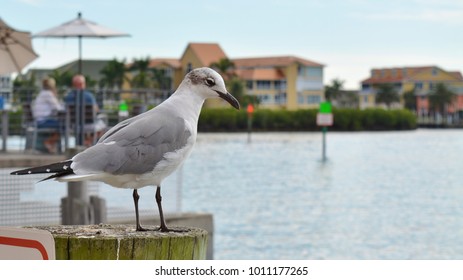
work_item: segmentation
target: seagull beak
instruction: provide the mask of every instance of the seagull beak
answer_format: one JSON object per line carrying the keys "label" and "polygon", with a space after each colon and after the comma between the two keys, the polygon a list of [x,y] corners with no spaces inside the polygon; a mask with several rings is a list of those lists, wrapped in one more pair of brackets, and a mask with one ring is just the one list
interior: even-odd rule
{"label": "seagull beak", "polygon": [[234,96],[227,92],[224,93],[219,91],[215,91],[219,94],[220,97],[226,101],[235,108],[239,110],[240,109],[240,105],[238,101]]}

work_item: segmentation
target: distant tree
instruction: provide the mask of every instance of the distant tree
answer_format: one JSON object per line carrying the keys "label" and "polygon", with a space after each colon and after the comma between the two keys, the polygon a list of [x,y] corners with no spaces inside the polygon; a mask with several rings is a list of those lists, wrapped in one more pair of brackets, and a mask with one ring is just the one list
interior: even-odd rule
{"label": "distant tree", "polygon": [[403,93],[404,103],[404,107],[409,110],[414,111],[416,111],[417,105],[416,107],[416,102],[415,89],[412,89],[407,91]]}
{"label": "distant tree", "polygon": [[84,75],[86,83],[86,88],[93,88],[97,86],[98,82],[99,81],[94,80],[90,75]]}
{"label": "distant tree", "polygon": [[71,87],[72,85],[72,79],[74,75],[72,72],[68,71],[66,71],[62,72],[57,70],[53,70],[49,75],[51,78],[55,79],[56,84],[57,88],[67,87]]}
{"label": "distant tree", "polygon": [[343,90],[336,99],[335,102],[336,106],[340,107],[349,108],[358,108],[359,104],[359,99],[358,92],[354,91],[349,91]]}
{"label": "distant tree", "polygon": [[28,79],[21,75],[18,75],[13,81],[13,87],[17,88],[21,87],[28,88],[34,88],[35,86],[36,80],[35,73],[32,73],[29,79]]}
{"label": "distant tree", "polygon": [[35,75],[36,74],[32,74],[29,78],[25,78],[24,76],[20,75],[17,76],[13,82],[13,97],[16,99],[15,102],[19,101],[20,103],[31,102],[33,99],[34,95],[37,91],[38,89],[35,85],[36,80]]}
{"label": "distant tree", "polygon": [[252,104],[256,106],[260,103],[258,98],[256,96],[252,95],[248,95],[246,89],[245,82],[238,77],[237,76],[233,76],[226,82],[227,88],[227,89],[240,103],[243,108],[247,106],[248,104]]}
{"label": "distant tree", "polygon": [[150,69],[153,82],[153,86],[162,90],[170,90],[171,88],[172,80],[170,77],[166,76],[165,70],[164,69],[160,69],[152,68],[154,69]]}
{"label": "distant tree", "polygon": [[109,61],[105,66],[100,72],[103,76],[99,84],[103,87],[113,88],[115,87],[119,89],[122,88],[123,82],[127,79],[125,75],[127,70],[125,66],[125,60],[119,61],[116,59],[112,59],[114,60]]}
{"label": "distant tree", "polygon": [[132,78],[131,82],[131,86],[135,88],[151,88],[153,83],[152,82],[152,78],[149,72],[148,72],[150,60],[149,56],[144,59],[134,59],[134,60],[131,67],[130,66],[130,70],[136,72],[137,74]]}
{"label": "distant tree", "polygon": [[388,110],[392,104],[396,102],[400,102],[400,98],[398,93],[391,84],[382,84],[378,86],[376,98],[376,103],[379,104],[383,103],[387,106]]}
{"label": "distant tree", "polygon": [[229,92],[239,101],[243,101],[243,97],[245,96],[246,92],[244,81],[237,77],[233,77],[232,79],[228,81],[227,86]]}
{"label": "distant tree", "polygon": [[225,79],[230,79],[231,77],[231,75],[229,71],[230,70],[234,67],[234,63],[229,59],[227,58],[223,58],[216,62],[212,63],[211,62],[210,67],[214,69],[224,76],[227,78]]}
{"label": "distant tree", "polygon": [[455,101],[456,95],[454,92],[441,83],[440,83],[436,85],[436,87],[430,92],[429,97],[430,108],[436,112],[440,112],[444,117],[447,115],[447,109],[448,105],[450,105]]}
{"label": "distant tree", "polygon": [[340,96],[342,88],[343,88],[344,81],[338,79],[334,79],[331,81],[331,85],[329,85],[325,86],[325,99],[328,101],[332,101],[336,99]]}

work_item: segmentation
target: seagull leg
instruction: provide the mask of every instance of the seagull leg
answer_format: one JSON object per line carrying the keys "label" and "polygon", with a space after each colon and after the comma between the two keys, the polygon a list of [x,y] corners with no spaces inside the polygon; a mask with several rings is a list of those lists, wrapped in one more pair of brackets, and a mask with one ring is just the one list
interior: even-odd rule
{"label": "seagull leg", "polygon": [[169,230],[166,225],[163,214],[162,206],[161,203],[162,199],[160,191],[160,186],[157,186],[156,194],[155,196],[158,207],[160,218],[161,225],[160,226],[160,231],[163,232],[168,232]]}
{"label": "seagull leg", "polygon": [[146,229],[142,228],[140,225],[139,219],[138,202],[140,196],[138,194],[137,189],[134,189],[133,193],[133,197],[135,206],[136,222],[136,231],[146,231]]}

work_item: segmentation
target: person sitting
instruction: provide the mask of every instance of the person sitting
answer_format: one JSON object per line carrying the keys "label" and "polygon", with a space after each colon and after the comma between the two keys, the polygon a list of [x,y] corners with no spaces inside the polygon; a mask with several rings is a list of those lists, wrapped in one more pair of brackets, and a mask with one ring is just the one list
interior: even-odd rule
{"label": "person sitting", "polygon": [[49,128],[56,129],[56,132],[52,132],[48,138],[44,140],[44,146],[49,153],[57,153],[57,143],[60,139],[60,123],[58,119],[58,112],[64,109],[62,105],[58,99],[56,90],[55,81],[53,78],[47,78],[42,81],[42,89],[39,93],[32,105],[32,112],[38,128]]}
{"label": "person sitting", "polygon": [[[93,110],[97,113],[99,112],[99,108],[95,98],[93,94],[89,91],[85,89],[86,85],[85,76],[78,74],[73,77],[72,82],[72,90],[65,96],[64,100],[67,106],[76,104],[76,94],[82,92],[82,99],[83,104],[88,105],[93,105]],[[96,118],[93,123],[85,123],[84,128],[85,135],[85,139],[83,144],[86,146],[90,146],[94,144],[94,137],[93,132],[95,132],[97,138],[101,137],[104,133],[106,129],[107,125],[101,118]]]}

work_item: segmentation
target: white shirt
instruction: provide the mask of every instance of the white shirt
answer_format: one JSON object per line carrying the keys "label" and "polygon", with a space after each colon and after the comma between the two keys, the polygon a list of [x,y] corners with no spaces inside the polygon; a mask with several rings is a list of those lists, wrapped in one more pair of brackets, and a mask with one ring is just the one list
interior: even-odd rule
{"label": "white shirt", "polygon": [[42,89],[36,99],[33,105],[32,104],[33,110],[32,108],[34,118],[38,121],[42,121],[54,116],[56,116],[57,111],[63,110],[63,107],[58,100],[52,91],[48,90]]}

